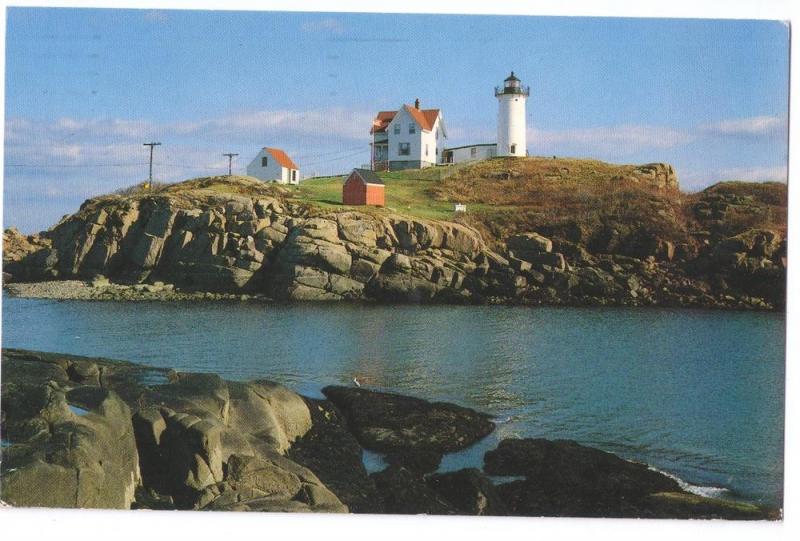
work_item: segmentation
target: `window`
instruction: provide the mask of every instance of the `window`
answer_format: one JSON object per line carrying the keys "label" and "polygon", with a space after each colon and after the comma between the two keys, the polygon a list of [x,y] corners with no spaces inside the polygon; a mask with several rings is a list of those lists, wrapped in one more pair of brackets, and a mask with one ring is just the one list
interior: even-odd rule
{"label": "window", "polygon": [[470,150],[470,156],[474,158],[475,157],[477,156],[477,149],[476,147],[472,147]]}
{"label": "window", "polygon": [[297,170],[292,170],[291,175],[291,179],[294,183],[297,179]]}
{"label": "window", "polygon": [[410,143],[399,143],[399,152],[398,150],[399,155],[404,156],[410,155]]}
{"label": "window", "polygon": [[439,137],[439,128],[437,128],[436,131],[436,139],[440,138]]}
{"label": "window", "polygon": [[265,156],[266,157],[262,157],[261,164],[262,167],[267,167],[268,165],[268,158]]}
{"label": "window", "polygon": [[396,123],[394,126],[394,134],[400,134],[401,128],[399,123]]}
{"label": "window", "polygon": [[429,147],[427,143],[425,146],[425,156],[428,156],[429,154]]}
{"label": "window", "polygon": [[413,134],[416,133],[416,126],[413,122],[409,124],[409,134]]}
{"label": "window", "polygon": [[516,144],[511,144],[510,147],[510,153],[514,154],[515,152],[516,154]]}

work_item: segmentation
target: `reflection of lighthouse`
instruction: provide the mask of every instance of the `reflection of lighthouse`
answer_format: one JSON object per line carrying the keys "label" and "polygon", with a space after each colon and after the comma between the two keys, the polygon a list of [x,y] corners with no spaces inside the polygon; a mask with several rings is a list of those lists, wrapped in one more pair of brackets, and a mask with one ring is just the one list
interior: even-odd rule
{"label": "reflection of lighthouse", "polygon": [[497,156],[526,156],[526,101],[530,92],[529,87],[523,87],[520,80],[516,77],[512,71],[510,76],[504,80],[504,85],[502,89],[498,87],[495,88],[495,95],[499,101],[497,128]]}

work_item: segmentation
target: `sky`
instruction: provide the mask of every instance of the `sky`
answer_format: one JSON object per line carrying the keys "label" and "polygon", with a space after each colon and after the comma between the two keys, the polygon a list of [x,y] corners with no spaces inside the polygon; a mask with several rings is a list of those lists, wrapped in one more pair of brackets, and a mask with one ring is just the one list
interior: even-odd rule
{"label": "sky", "polygon": [[447,147],[496,141],[497,102],[492,91],[512,70],[532,89],[527,105],[528,150],[531,155],[589,157],[617,163],[671,162],[684,190],[695,191],[721,180],[786,180],[789,73],[788,26],[775,21],[504,16],[482,16],[39,8],[8,8],[6,32],[4,178],[4,228],[13,225],[27,233],[46,229],[86,199],[146,180],[148,172],[148,141],[162,142],[155,150],[154,178],[168,182],[228,172],[225,152],[239,153],[233,171],[241,174],[262,146],[284,148],[300,166],[303,175],[336,174],[369,163],[369,130],[375,113],[419,100],[423,108],[441,108],[448,131]]}

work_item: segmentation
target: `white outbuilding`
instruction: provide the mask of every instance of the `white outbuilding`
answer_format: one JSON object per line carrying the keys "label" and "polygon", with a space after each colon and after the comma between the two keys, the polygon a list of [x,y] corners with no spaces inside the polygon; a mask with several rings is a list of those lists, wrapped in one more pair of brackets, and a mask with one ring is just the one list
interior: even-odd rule
{"label": "white outbuilding", "polygon": [[298,184],[300,180],[300,172],[299,168],[295,163],[283,150],[275,148],[264,147],[250,163],[247,167],[247,175],[257,178],[264,181],[276,182],[286,184]]}
{"label": "white outbuilding", "polygon": [[448,148],[443,151],[443,164],[454,164],[488,159],[496,156],[497,145],[494,143],[486,143],[484,144],[477,144]]}

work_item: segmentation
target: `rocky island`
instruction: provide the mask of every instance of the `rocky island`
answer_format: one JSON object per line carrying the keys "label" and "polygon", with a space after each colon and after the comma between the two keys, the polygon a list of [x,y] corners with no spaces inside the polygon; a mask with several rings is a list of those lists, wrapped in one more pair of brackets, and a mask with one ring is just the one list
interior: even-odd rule
{"label": "rocky island", "polygon": [[[556,305],[670,306],[748,309],[781,309],[785,303],[786,251],[786,185],[778,183],[720,183],[696,194],[681,193],[671,165],[617,166],[589,160],[554,160],[542,158],[491,159],[434,179],[406,180],[420,201],[420,209],[349,207],[313,199],[313,179],[298,192],[237,176],[196,179],[158,188],[92,198],[49,230],[28,237],[11,228],[4,233],[3,280],[6,291],[17,296],[119,300],[225,298],[285,301],[350,301]],[[470,205],[469,213],[443,214],[441,208],[455,201]],[[440,209],[433,219],[428,204]]]}
{"label": "rocky island", "polygon": [[[310,399],[272,381],[232,382],[208,373],[183,373],[120,361],[4,348],[2,355],[2,500],[10,505],[79,508],[232,510],[426,514],[779,519],[781,511],[744,503],[707,498],[685,492],[676,480],[642,465],[568,440],[506,439],[485,455],[483,469],[470,468],[452,472],[437,472],[442,455],[468,447],[495,430],[490,416],[461,406],[353,387],[324,387],[325,400]],[[364,448],[384,454],[388,466],[369,475],[361,459]]]}

